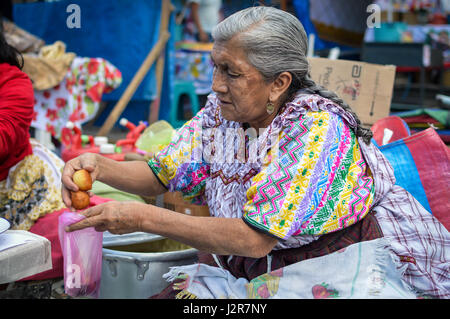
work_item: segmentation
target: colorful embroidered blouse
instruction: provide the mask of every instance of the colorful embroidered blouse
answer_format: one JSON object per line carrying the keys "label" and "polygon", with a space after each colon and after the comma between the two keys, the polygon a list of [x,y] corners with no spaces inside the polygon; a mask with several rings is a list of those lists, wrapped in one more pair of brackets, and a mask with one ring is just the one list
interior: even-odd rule
{"label": "colorful embroidered blouse", "polygon": [[[372,175],[362,155],[357,138],[350,126],[355,125],[354,119],[336,104],[317,95],[298,94],[293,101],[288,103],[264,132],[254,139],[244,132],[242,124],[226,120],[221,117],[215,94],[211,94],[205,107],[179,130],[170,144],[149,161],[149,165],[161,182],[171,191],[181,191],[186,199],[208,205],[212,216],[233,218],[242,218],[248,225],[280,239],[277,249],[296,247],[310,242],[321,235],[348,227],[361,219],[369,212],[374,196],[374,185]],[[256,141],[258,149],[252,149],[252,141]],[[262,155],[252,159],[255,150]]]}

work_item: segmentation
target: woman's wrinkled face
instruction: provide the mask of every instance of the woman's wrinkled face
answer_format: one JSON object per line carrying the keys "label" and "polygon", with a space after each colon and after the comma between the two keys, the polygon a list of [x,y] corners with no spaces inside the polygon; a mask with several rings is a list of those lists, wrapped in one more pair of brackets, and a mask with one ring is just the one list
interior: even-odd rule
{"label": "woman's wrinkled face", "polygon": [[236,37],[224,43],[215,41],[211,55],[214,65],[213,80],[212,89],[216,94],[218,98],[222,116],[228,120],[245,123],[249,123],[252,127],[259,128],[266,124],[271,116],[267,113],[266,108],[269,98],[271,87],[271,83],[266,83],[263,78],[260,72],[249,63],[243,49],[239,45],[239,43]]}

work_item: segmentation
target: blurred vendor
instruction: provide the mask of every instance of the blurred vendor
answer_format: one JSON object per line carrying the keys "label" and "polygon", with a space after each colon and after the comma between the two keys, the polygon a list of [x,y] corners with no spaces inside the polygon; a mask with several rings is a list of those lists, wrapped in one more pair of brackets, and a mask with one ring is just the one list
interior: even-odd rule
{"label": "blurred vendor", "polygon": [[220,15],[219,13],[221,8],[222,2],[221,0],[188,0],[188,4],[191,10],[191,17],[193,21],[196,28],[196,37],[199,42],[212,42],[211,33],[213,28],[219,23]]}
{"label": "blurred vendor", "polygon": [[44,146],[33,139],[30,139],[29,129],[34,115],[34,93],[31,80],[22,70],[23,60],[19,52],[7,43],[0,24],[0,217],[6,218],[11,224],[12,229],[29,230],[39,218],[51,212],[65,208],[61,198],[61,173],[64,162]]}

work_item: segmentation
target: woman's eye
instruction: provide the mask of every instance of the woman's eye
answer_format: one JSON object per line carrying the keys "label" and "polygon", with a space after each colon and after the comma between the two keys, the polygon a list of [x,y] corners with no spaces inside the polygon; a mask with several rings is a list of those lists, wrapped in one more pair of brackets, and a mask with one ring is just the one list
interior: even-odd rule
{"label": "woman's eye", "polygon": [[237,78],[241,75],[239,74],[228,71],[227,73],[229,77],[230,76],[232,78]]}
{"label": "woman's eye", "polygon": [[232,72],[227,68],[229,67],[221,67],[218,65],[214,63],[212,63],[213,68],[213,72],[215,72],[219,70],[221,73],[225,74],[231,78],[237,78],[241,75],[240,74]]}

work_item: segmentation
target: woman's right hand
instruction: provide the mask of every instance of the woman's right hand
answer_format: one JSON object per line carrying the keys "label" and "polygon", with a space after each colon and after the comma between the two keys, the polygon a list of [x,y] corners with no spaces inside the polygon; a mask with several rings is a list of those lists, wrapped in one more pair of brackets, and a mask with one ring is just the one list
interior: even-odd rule
{"label": "woman's right hand", "polygon": [[67,162],[66,163],[63,170],[61,179],[62,185],[61,193],[64,204],[70,209],[74,210],[71,200],[71,195],[70,191],[78,191],[78,186],[74,183],[72,178],[75,171],[82,169],[86,169],[90,174],[93,182],[96,180],[99,174],[99,165],[98,161],[99,155],[92,153],[85,153]]}

